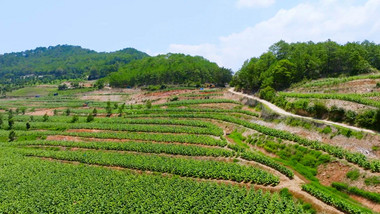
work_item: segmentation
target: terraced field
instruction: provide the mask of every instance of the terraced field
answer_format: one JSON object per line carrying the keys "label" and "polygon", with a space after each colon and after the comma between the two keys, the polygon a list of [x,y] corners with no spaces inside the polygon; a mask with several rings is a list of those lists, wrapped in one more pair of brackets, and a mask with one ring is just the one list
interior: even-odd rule
{"label": "terraced field", "polygon": [[[278,129],[276,121],[268,119],[265,107],[258,105],[249,107],[243,105],[241,99],[223,89],[204,91],[184,89],[177,90],[168,96],[168,90],[148,95],[153,101],[141,99],[131,105],[129,101],[112,102],[86,101],[88,106],[84,107],[82,97],[87,94],[67,94],[55,97],[26,98],[1,100],[0,161],[0,213],[90,212],[163,213],[312,213],[370,213],[380,210],[373,198],[379,193],[380,160],[376,151],[366,154],[361,153],[355,147],[349,148],[325,140],[326,134],[317,132],[317,137],[301,135],[288,124],[281,124],[288,129]],[[356,171],[360,175],[352,185],[369,194],[348,193],[330,186],[326,180],[334,171],[325,170],[323,175],[321,169],[337,163],[342,164],[351,171]],[[359,139],[336,134],[348,141],[363,142],[378,136],[366,134]],[[145,92],[135,92],[130,96],[126,90],[125,95],[118,93],[127,99],[142,96]],[[102,94],[112,96],[113,91]],[[345,180],[337,179],[333,182],[341,182]],[[299,127],[303,132],[308,129]]]}

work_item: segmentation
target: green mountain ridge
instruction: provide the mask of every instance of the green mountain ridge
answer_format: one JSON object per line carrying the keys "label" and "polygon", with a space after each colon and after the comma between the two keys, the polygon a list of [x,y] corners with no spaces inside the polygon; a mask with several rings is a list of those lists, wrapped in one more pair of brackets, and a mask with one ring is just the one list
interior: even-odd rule
{"label": "green mountain ridge", "polygon": [[132,61],[147,57],[150,55],[132,48],[128,48],[113,52],[98,52],[78,46],[66,45],[56,45],[58,46],[42,47],[34,49],[20,52],[8,53],[0,55],[0,83],[7,84],[7,83],[22,84],[37,78],[41,79],[42,78],[46,81],[57,79],[66,79],[83,78],[88,75],[90,79],[96,79],[107,76],[111,72],[117,71],[120,67]]}

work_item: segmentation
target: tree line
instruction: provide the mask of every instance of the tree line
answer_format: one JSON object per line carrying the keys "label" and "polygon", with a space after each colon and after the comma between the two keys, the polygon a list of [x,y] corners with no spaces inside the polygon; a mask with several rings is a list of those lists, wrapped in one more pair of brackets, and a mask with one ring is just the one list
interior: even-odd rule
{"label": "tree line", "polygon": [[127,87],[167,84],[186,85],[192,85],[190,86],[199,85],[205,83],[212,83],[222,87],[227,83],[229,83],[232,77],[232,71],[229,69],[221,68],[215,63],[213,63],[200,56],[192,56],[181,54],[172,54],[170,53],[165,55],[159,55],[155,57],[149,57],[129,63],[116,72],[109,75],[108,80],[111,86],[118,87]]}
{"label": "tree line", "polygon": [[235,88],[253,92],[268,87],[274,88],[276,90],[282,90],[297,82],[325,77],[349,76],[372,72],[380,68],[380,45],[368,41],[360,42],[351,42],[341,45],[335,42],[328,40],[329,41],[316,43],[311,42],[287,43],[284,41],[280,41],[272,45],[267,52],[263,53],[260,57],[254,57],[246,61],[238,72],[234,76],[231,83]]}

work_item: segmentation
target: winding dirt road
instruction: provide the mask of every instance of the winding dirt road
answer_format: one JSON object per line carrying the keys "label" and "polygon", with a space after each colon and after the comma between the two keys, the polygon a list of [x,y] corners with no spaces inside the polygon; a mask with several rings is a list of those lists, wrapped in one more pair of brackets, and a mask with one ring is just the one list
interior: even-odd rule
{"label": "winding dirt road", "polygon": [[341,123],[334,122],[326,120],[314,119],[314,118],[297,115],[286,111],[283,109],[267,101],[254,96],[234,91],[234,88],[230,88],[228,91],[234,94],[256,100],[261,103],[267,106],[272,110],[277,113],[281,115],[305,119],[317,122],[324,123],[330,125],[335,125],[351,129],[357,131],[365,132],[368,133],[373,134],[377,134],[377,133],[371,130],[356,127],[348,125]]}

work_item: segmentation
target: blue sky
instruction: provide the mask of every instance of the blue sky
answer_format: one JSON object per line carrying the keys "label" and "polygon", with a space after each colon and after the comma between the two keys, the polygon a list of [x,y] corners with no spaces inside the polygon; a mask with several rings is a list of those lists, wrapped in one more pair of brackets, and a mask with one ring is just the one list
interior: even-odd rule
{"label": "blue sky", "polygon": [[77,45],[98,51],[113,51],[129,47],[133,47],[152,55],[170,52],[179,52],[194,55],[200,55],[223,66],[237,70],[245,60],[253,56],[258,56],[272,44],[281,39],[289,42],[306,41],[324,41],[330,38],[342,43],[349,41],[361,41],[365,39],[380,43],[380,0],[313,0],[307,1],[295,0],[291,1],[279,0],[140,0],[112,0],[104,1],[94,0],[26,1],[16,0],[12,1],[0,0],[0,53],[15,52],[42,46],[50,46],[60,44],[68,44]]}

